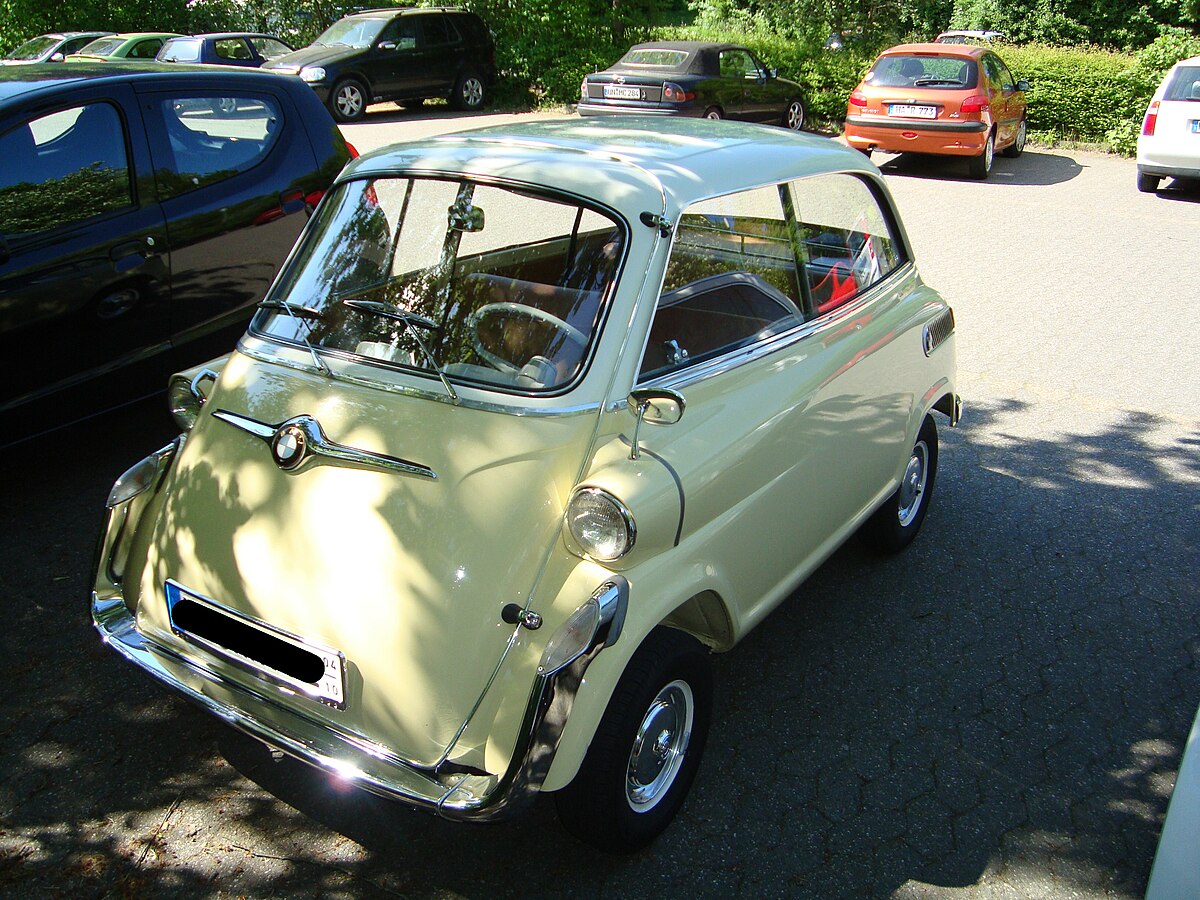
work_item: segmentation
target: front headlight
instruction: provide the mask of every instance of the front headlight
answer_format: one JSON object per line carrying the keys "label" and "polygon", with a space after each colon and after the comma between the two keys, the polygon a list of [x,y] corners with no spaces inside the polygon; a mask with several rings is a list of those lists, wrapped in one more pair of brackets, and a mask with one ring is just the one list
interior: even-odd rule
{"label": "front headlight", "polygon": [[585,487],[575,491],[567,505],[566,522],[572,537],[586,556],[595,560],[608,562],[620,559],[632,549],[636,538],[636,527],[632,514],[619,500],[607,492],[597,488]]}
{"label": "front headlight", "polygon": [[316,83],[324,80],[326,76],[326,70],[322,67],[305,67],[300,70],[299,77],[307,83]]}

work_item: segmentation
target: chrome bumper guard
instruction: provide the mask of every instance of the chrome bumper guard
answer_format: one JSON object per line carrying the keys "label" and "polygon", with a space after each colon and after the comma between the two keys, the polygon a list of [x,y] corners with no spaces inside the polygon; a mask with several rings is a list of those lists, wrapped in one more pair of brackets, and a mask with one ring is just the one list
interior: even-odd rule
{"label": "chrome bumper guard", "polygon": [[421,768],[401,759],[385,747],[333,729],[270,696],[267,684],[261,692],[230,680],[200,660],[188,658],[142,634],[122,597],[102,599],[93,591],[92,606],[94,622],[103,639],[121,655],[176,692],[236,728],[280,750],[367,791],[456,820],[484,821],[501,819],[517,812],[534,799],[548,772],[585,671],[598,653],[618,639],[627,608],[629,588],[624,577],[613,575],[591,596],[600,606],[599,624],[590,643],[578,656],[553,671],[537,673],[509,767],[500,777]]}

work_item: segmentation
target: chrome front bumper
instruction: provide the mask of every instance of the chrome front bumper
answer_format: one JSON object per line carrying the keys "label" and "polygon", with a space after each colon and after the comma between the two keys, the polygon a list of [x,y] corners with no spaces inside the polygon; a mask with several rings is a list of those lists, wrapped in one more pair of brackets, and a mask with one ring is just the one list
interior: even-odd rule
{"label": "chrome front bumper", "polygon": [[535,678],[509,768],[500,776],[421,768],[403,760],[387,748],[336,730],[281,702],[284,695],[271,696],[272,686],[264,684],[261,692],[232,681],[198,657],[188,657],[143,635],[121,597],[102,599],[93,591],[92,607],[94,622],[105,642],[130,661],[173,690],[229,724],[267,744],[365,790],[455,820],[494,821],[519,811],[534,798],[547,774],[587,666],[604,647],[617,639],[628,603],[628,582],[616,575],[593,594],[602,611],[601,623],[589,647],[567,665]]}

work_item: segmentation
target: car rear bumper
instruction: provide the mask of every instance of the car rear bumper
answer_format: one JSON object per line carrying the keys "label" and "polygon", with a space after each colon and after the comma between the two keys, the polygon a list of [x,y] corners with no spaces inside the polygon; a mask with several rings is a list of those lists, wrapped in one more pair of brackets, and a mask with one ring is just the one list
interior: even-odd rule
{"label": "car rear bumper", "polygon": [[583,116],[631,115],[688,117],[701,117],[704,112],[701,108],[693,106],[683,106],[644,105],[616,103],[601,103],[593,101],[582,101],[577,106],[578,115]]}
{"label": "car rear bumper", "polygon": [[873,149],[893,153],[910,152],[960,156],[977,156],[983,153],[989,127],[986,122],[944,122],[882,119],[862,116],[847,116],[844,135],[850,147],[861,150]]}
{"label": "car rear bumper", "polygon": [[552,762],[584,674],[593,659],[618,635],[628,599],[628,583],[616,576],[593,594],[608,617],[589,647],[571,662],[553,672],[536,675],[508,770],[500,775],[466,773],[448,765],[435,770],[404,761],[388,748],[334,728],[303,713],[289,693],[266,683],[256,690],[226,677],[201,654],[184,654],[140,631],[119,590],[104,597],[92,592],[93,620],[104,641],[122,656],[177,693],[236,728],[343,781],[382,796],[456,820],[488,821],[508,817],[526,807],[538,793]]}
{"label": "car rear bumper", "polygon": [[1144,162],[1139,161],[1137,165],[1138,174],[1159,177],[1172,177],[1179,178],[1200,179],[1200,163],[1193,162],[1189,165],[1166,164],[1152,161]]}

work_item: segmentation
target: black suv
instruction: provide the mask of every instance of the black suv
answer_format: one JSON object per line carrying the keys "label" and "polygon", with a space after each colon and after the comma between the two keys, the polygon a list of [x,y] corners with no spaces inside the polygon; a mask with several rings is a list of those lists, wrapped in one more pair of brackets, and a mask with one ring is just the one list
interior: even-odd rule
{"label": "black suv", "polygon": [[311,85],[339,122],[359,121],[370,103],[394,99],[404,106],[418,106],[425,98],[446,97],[457,109],[474,110],[481,108],[495,76],[494,45],[490,31],[475,14],[452,8],[391,8],[370,10],[343,17],[322,33],[312,45],[268,62],[262,68],[286,74],[295,74]]}

